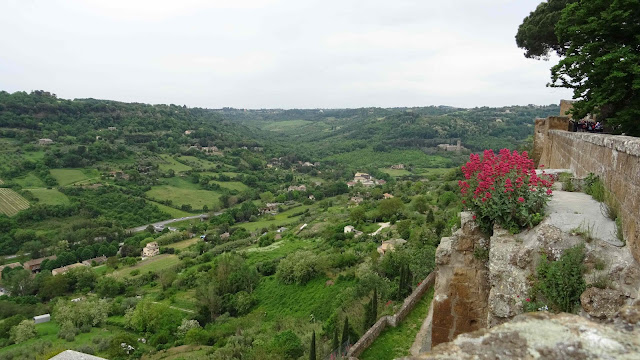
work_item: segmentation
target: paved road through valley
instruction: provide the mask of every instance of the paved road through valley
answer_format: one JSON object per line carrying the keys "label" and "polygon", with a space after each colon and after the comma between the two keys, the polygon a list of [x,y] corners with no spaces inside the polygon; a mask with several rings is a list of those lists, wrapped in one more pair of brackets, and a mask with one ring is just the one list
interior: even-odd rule
{"label": "paved road through valley", "polygon": [[[149,225],[156,226],[161,226],[159,225],[165,226],[172,223],[187,220],[195,219],[200,218],[208,214],[198,214],[200,215],[195,215],[191,216],[172,219],[167,220],[154,223],[141,226],[128,229],[126,230],[129,232],[140,232],[146,230],[146,229]],[[223,213],[221,212],[217,212],[212,214],[213,216],[217,216]]]}

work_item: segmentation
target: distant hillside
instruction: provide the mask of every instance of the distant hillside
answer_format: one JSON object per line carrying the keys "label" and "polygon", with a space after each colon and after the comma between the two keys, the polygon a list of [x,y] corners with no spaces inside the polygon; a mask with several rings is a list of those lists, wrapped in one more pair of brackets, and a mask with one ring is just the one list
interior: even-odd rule
{"label": "distant hillside", "polygon": [[124,135],[127,144],[148,143],[154,141],[163,147],[171,147],[181,143],[188,144],[195,136],[183,137],[186,130],[197,130],[197,140],[203,146],[212,143],[219,147],[240,146],[244,145],[253,146],[257,145],[256,138],[260,136],[244,126],[224,120],[220,115],[204,109],[196,108],[188,108],[176,105],[152,105],[137,103],[126,103],[106,100],[84,99],[67,100],[58,98],[55,94],[43,91],[8,93],[0,90],[0,125],[3,137],[14,137],[26,143],[35,142],[39,138],[50,138],[56,142],[71,144],[92,144],[98,135],[108,141],[116,137],[113,131]]}
{"label": "distant hillside", "polygon": [[298,154],[315,158],[321,158],[365,148],[370,148],[378,152],[385,152],[397,149],[430,149],[441,143],[454,143],[459,138],[464,146],[473,151],[480,151],[485,149],[516,148],[529,136],[533,134],[533,120],[538,117],[544,117],[559,113],[558,105],[539,106],[529,105],[494,108],[487,107],[468,109],[439,106],[408,108],[317,109],[301,110],[240,110],[228,108],[216,111],[227,119],[234,120],[252,127],[256,127],[278,135],[283,148],[294,147]]}

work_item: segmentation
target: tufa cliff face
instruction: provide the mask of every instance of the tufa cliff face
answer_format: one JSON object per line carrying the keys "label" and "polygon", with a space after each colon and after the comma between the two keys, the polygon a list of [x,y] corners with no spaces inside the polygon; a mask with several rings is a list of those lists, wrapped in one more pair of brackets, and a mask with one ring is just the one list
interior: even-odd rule
{"label": "tufa cliff face", "polygon": [[545,312],[537,312],[518,315],[511,321],[490,329],[484,329],[458,336],[454,341],[436,346],[431,352],[417,356],[411,359],[455,360],[474,359],[574,359],[578,360],[601,359],[638,359],[640,354],[640,304],[633,306],[628,306],[622,309],[615,325],[597,323],[577,315],[564,313],[556,314]]}
{"label": "tufa cliff face", "polygon": [[[626,247],[615,236],[615,224],[603,215],[597,202],[585,194],[556,191],[547,208],[548,217],[536,227],[514,235],[496,226],[493,235],[489,238],[482,234],[469,213],[461,213],[462,227],[449,238],[443,238],[436,252],[436,278],[434,299],[432,305],[433,316],[430,339],[432,347],[454,340],[458,335],[484,328],[497,327],[521,317],[543,253],[551,261],[559,260],[565,250],[583,244],[585,255],[584,263],[585,269],[584,279],[588,287],[580,297],[581,307],[579,315],[587,319],[603,322],[611,322],[619,316],[622,308],[640,302],[640,267]],[[544,311],[540,311],[548,315],[527,315],[532,319],[553,319],[557,322],[567,318],[555,317]],[[576,229],[588,227],[588,237]],[[589,287],[593,283],[599,287]]]}
{"label": "tufa cliff face", "polygon": [[443,238],[436,252],[437,271],[434,298],[432,303],[433,311],[431,338],[431,346],[450,341],[457,335],[487,327],[488,296],[489,292],[489,273],[486,262],[476,254],[486,253],[488,245],[488,240],[482,233],[473,220],[471,213],[465,212],[460,215],[462,227],[449,238]]}

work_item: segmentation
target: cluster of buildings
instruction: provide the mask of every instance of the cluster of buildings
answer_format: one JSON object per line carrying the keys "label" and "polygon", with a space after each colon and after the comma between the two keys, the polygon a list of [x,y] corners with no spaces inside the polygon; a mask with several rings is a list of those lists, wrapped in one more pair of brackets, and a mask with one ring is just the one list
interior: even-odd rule
{"label": "cluster of buildings", "polygon": [[395,249],[407,243],[407,241],[403,239],[392,239],[390,240],[382,241],[382,245],[378,246],[377,250],[380,255],[385,255],[385,253],[387,253],[391,251],[395,251]]}
{"label": "cluster of buildings", "polygon": [[304,185],[294,186],[296,185],[290,185],[287,190],[288,192],[295,191],[306,192],[307,190],[306,186]]}
{"label": "cluster of buildings", "polygon": [[376,179],[372,176],[366,173],[361,173],[359,172],[355,174],[353,181],[351,181],[347,182],[348,187],[352,187],[359,183],[363,185],[364,186],[369,187],[378,185],[382,185],[386,184],[386,181],[381,179]]}
{"label": "cluster of buildings", "polygon": [[159,255],[160,252],[158,243],[154,241],[155,242],[150,242],[143,248],[141,256],[144,258],[152,257],[158,255]]}
{"label": "cluster of buildings", "polygon": [[350,233],[354,233],[354,237],[358,237],[362,235],[364,233],[354,228],[356,227],[349,225],[347,226],[345,226],[343,230],[345,234]]}
{"label": "cluster of buildings", "polygon": [[442,150],[447,151],[459,152],[463,150],[466,150],[466,148],[461,145],[461,141],[459,139],[456,144],[457,145],[445,144],[441,144],[437,145],[437,148]]}
{"label": "cluster of buildings", "polygon": [[260,214],[260,215],[267,214],[276,215],[278,212],[278,207],[283,203],[279,203],[275,202],[277,203],[266,203],[264,207],[259,210]]}
{"label": "cluster of buildings", "polygon": [[[43,257],[27,261],[22,264],[18,262],[12,263],[5,265],[0,266],[0,275],[5,268],[12,268],[23,267],[24,269],[29,271],[33,274],[40,273],[42,264],[46,260],[56,260],[58,256],[52,255],[54,256]],[[107,262],[107,256],[100,256],[90,259],[88,259],[79,263],[72,264],[56,268],[52,270],[52,275],[54,276],[66,273],[72,269],[82,267],[89,267],[94,264],[98,265]]]}
{"label": "cluster of buildings", "polygon": [[220,149],[215,146],[210,146],[204,147],[198,144],[191,146],[187,149],[192,150],[192,149],[195,150],[200,151],[206,154],[213,154],[220,153]]}

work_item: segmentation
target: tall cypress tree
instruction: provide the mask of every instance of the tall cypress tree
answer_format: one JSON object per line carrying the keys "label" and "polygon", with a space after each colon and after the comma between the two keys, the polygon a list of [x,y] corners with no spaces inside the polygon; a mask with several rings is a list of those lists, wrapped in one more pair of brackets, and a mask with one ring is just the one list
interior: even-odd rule
{"label": "tall cypress tree", "polygon": [[371,299],[365,306],[365,317],[364,315],[365,328],[370,328],[372,325],[373,314],[372,313],[372,303],[373,299]]}
{"label": "tall cypress tree", "polygon": [[405,268],[406,267],[402,266],[400,268],[400,275],[399,282],[398,286],[397,299],[400,300],[403,298],[403,292],[405,280]]}
{"label": "tall cypress tree", "polygon": [[309,360],[316,360],[316,348],[315,329],[312,334],[312,336],[310,350]]}
{"label": "tall cypress tree", "polygon": [[372,303],[371,307],[372,319],[372,326],[377,320],[378,300],[377,297],[377,288],[374,288]]}
{"label": "tall cypress tree", "polygon": [[343,329],[341,345],[340,344],[341,348],[346,342],[348,346],[349,338],[349,326],[348,317],[345,317],[344,325]]}
{"label": "tall cypress tree", "polygon": [[413,274],[412,274],[408,263],[406,266],[405,291],[406,291],[405,296],[405,297],[410,295],[412,291]]}

